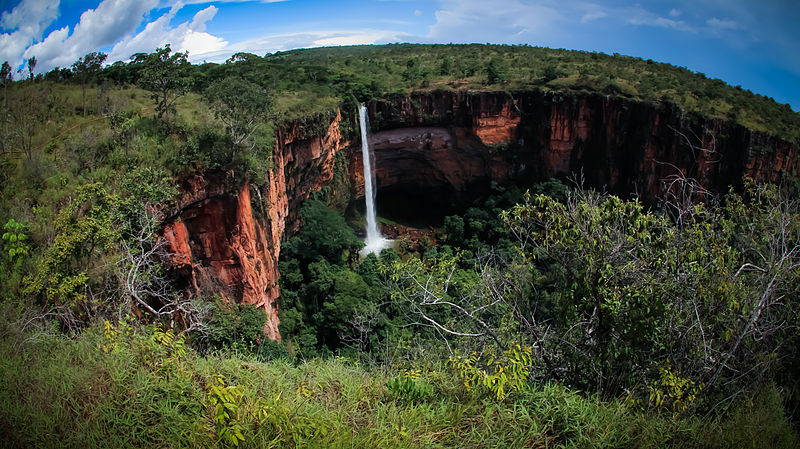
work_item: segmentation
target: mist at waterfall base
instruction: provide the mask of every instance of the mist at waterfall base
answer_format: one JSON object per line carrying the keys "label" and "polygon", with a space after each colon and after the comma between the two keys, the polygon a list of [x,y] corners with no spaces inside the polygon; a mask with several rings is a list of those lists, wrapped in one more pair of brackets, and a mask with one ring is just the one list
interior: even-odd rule
{"label": "mist at waterfall base", "polygon": [[359,116],[362,144],[362,155],[364,171],[365,189],[366,217],[366,232],[365,247],[361,250],[361,254],[365,256],[372,253],[377,254],[383,249],[389,247],[389,240],[383,237],[378,229],[375,202],[376,193],[372,157],[368,141],[368,121],[367,110],[364,104],[362,103],[359,110]]}

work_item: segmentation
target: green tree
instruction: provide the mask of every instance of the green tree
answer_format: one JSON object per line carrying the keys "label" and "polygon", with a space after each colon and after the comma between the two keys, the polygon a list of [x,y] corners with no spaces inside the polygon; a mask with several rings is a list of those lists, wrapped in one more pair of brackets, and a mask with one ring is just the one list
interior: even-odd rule
{"label": "green tree", "polygon": [[7,87],[12,81],[13,72],[8,62],[4,61],[0,70],[0,82],[2,82],[4,91],[4,107],[7,108],[8,106],[8,100]]}
{"label": "green tree", "polygon": [[139,77],[138,82],[141,87],[152,92],[152,98],[155,102],[158,119],[165,118],[168,122],[170,110],[174,108],[174,102],[192,85],[192,79],[188,72],[190,67],[188,60],[188,52],[172,52],[169,43],[165,47],[159,48],[154,52],[149,54],[139,53],[132,55],[132,63],[139,68]]}
{"label": "green tree", "polygon": [[489,84],[493,84],[504,83],[508,82],[509,77],[508,72],[509,69],[505,60],[498,58],[492,58],[489,63],[487,67],[488,80]]}
{"label": "green tree", "polygon": [[90,275],[94,274],[94,282],[99,281],[99,273],[93,273],[94,268],[103,268],[99,258],[108,250],[112,249],[120,237],[120,226],[117,215],[117,197],[109,192],[99,183],[79,186],[71,202],[60,211],[55,224],[56,234],[52,244],[46,249],[43,256],[38,262],[35,271],[24,278],[25,293],[35,295],[51,304],[77,306],[86,306],[86,310],[90,310],[94,306],[86,301],[92,299]]}
{"label": "green tree", "polygon": [[264,123],[271,112],[272,106],[272,99],[270,94],[261,86],[238,77],[228,77],[211,84],[206,91],[206,97],[214,110],[215,116],[225,124],[231,144],[231,161],[235,159],[237,152],[242,150],[247,151],[251,150],[260,142],[254,137],[263,131]]}
{"label": "green tree", "polygon": [[37,64],[37,60],[35,56],[33,56],[27,60],[27,65],[29,73],[29,81],[33,81],[34,77],[34,73],[33,73]]}
{"label": "green tree", "polygon": [[14,90],[13,94],[9,99],[8,111],[11,127],[8,133],[11,137],[10,142],[16,144],[18,151],[24,154],[29,162],[33,160],[33,137],[40,130],[41,124],[45,119],[47,112],[46,108],[49,94],[45,88],[30,86],[25,86]]}
{"label": "green tree", "polygon": [[646,212],[639,203],[585,191],[568,191],[564,203],[540,194],[502,214],[518,243],[519,258],[505,269],[523,282],[510,284],[498,275],[489,292],[502,291],[506,302],[521,305],[520,322],[539,323],[523,327],[542,351],[543,369],[574,386],[612,396],[624,390],[664,396],[665,380],[673,379],[671,406],[685,409],[686,403],[674,401],[686,397],[730,398],[759,386],[753,379],[765,380],[785,362],[796,357],[795,349],[785,350],[796,334],[790,323],[797,321],[798,305],[792,299],[800,289],[800,218],[796,202],[773,186],[749,187],[744,197],[729,192],[722,208],[697,204],[679,226],[661,215]]}
{"label": "green tree", "polygon": [[317,260],[324,259],[334,264],[344,265],[356,259],[359,251],[365,244],[357,238],[353,231],[346,223],[343,217],[320,200],[308,199],[303,205],[300,211],[302,226],[296,236],[288,241],[286,256],[293,256],[307,263]]}
{"label": "green tree", "polygon": [[92,52],[78,59],[72,66],[72,70],[80,82],[82,90],[82,105],[83,115],[86,116],[86,86],[95,78],[107,56],[105,53],[99,52]]}
{"label": "green tree", "polygon": [[29,238],[29,233],[25,224],[18,222],[12,218],[4,225],[3,230],[2,239],[0,239],[0,246],[3,250],[0,254],[0,261],[6,269],[0,273],[0,284],[6,291],[0,293],[0,297],[5,294],[12,295],[18,294],[19,284],[22,276],[25,272],[32,251]]}
{"label": "green tree", "polygon": [[19,265],[23,257],[28,255],[30,250],[26,228],[24,224],[18,222],[12,218],[4,226],[4,232],[2,235],[2,240],[4,244],[4,249],[13,266]]}
{"label": "green tree", "polygon": [[448,56],[443,58],[440,65],[439,74],[442,76],[450,76],[453,71],[453,61],[451,57]]}
{"label": "green tree", "polygon": [[546,65],[543,69],[542,74],[543,80],[545,83],[562,77],[566,74],[556,65],[551,63]]}
{"label": "green tree", "polygon": [[[545,343],[553,353],[560,353],[559,367],[566,368],[566,381],[585,389],[592,389],[614,395],[618,388],[635,384],[646,376],[654,368],[651,364],[661,356],[655,349],[661,344],[663,304],[658,300],[662,274],[666,272],[666,257],[658,251],[667,245],[672,235],[668,220],[646,212],[640,203],[587,191],[570,191],[564,204],[543,194],[502,214],[528,261],[539,260],[534,265],[546,271],[548,278],[544,285],[556,286],[541,302],[552,316],[556,339]],[[567,342],[570,350],[558,351],[555,346]]]}

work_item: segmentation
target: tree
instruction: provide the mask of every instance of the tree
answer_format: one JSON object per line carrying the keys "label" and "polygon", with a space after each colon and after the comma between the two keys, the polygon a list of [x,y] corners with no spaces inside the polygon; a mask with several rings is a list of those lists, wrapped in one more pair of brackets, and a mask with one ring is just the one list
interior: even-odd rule
{"label": "tree", "polygon": [[231,143],[231,161],[235,159],[238,150],[251,150],[257,145],[257,141],[253,138],[263,126],[264,121],[269,115],[272,103],[271,97],[265,89],[258,85],[238,77],[229,77],[211,84],[206,91],[206,96],[215,112],[215,116],[225,124]]}
{"label": "tree", "polygon": [[188,52],[172,52],[169,43],[165,47],[159,48],[153,53],[149,54],[139,53],[132,55],[132,63],[140,69],[138,82],[141,87],[152,92],[151,98],[155,101],[158,119],[164,118],[168,121],[169,113],[178,97],[184,94],[191,85],[192,79],[188,73],[189,66],[188,57]]}
{"label": "tree", "polygon": [[84,57],[79,58],[72,66],[72,70],[79,80],[81,84],[82,92],[82,105],[83,115],[86,116],[86,88],[88,83],[96,76],[107,56],[105,53],[99,52],[87,53]]}
{"label": "tree", "polygon": [[33,81],[34,77],[33,73],[35,68],[37,64],[37,60],[35,56],[32,56],[32,57],[28,59],[27,64],[29,72],[29,77],[30,81]]}
{"label": "tree", "polygon": [[[132,217],[127,219],[127,228],[119,243],[119,251],[121,255],[116,273],[123,298],[129,299],[133,306],[157,320],[168,320],[171,329],[178,323],[182,334],[190,332],[205,334],[209,305],[193,300],[188,296],[177,292],[173,289],[163,265],[173,254],[169,252],[167,241],[159,236],[159,222],[151,211],[152,207],[149,203],[139,203]],[[263,313],[258,311],[262,317],[261,327],[255,328],[259,330],[263,327]]]}
{"label": "tree", "polygon": [[508,82],[508,67],[504,60],[497,58],[492,58],[489,63],[487,69],[488,76],[488,80],[489,84],[505,83]]}
{"label": "tree", "polygon": [[504,297],[487,298],[479,285],[479,279],[473,271],[461,269],[458,265],[460,256],[456,256],[443,256],[428,266],[417,258],[409,258],[406,262],[396,261],[388,272],[393,306],[404,321],[406,326],[415,326],[429,329],[446,344],[449,351],[453,352],[450,340],[455,337],[491,338],[501,349],[505,349],[504,343],[499,337],[497,323],[492,319],[503,313],[497,311],[503,308]]}
{"label": "tree", "polygon": [[18,152],[24,153],[28,161],[33,160],[33,138],[45,117],[48,96],[48,92],[45,88],[41,88],[30,86],[14,90],[14,95],[11,96],[8,110],[8,114],[12,128],[10,132],[11,141],[16,143],[19,149]]}
{"label": "tree", "polygon": [[334,264],[344,265],[358,258],[358,251],[364,246],[363,242],[356,237],[351,227],[348,226],[343,217],[320,200],[308,199],[304,203],[300,211],[302,226],[297,235],[289,240],[285,246],[286,255],[293,255],[299,259],[309,262],[321,259],[325,259]]}
{"label": "tree", "polygon": [[453,61],[451,57],[448,56],[443,58],[440,65],[439,74],[443,76],[448,76],[452,73],[453,69]]}
{"label": "tree", "polygon": [[681,391],[670,392],[673,410],[686,410],[682,398],[701,396],[726,400],[760,386],[770,372],[781,372],[781,364],[796,359],[796,346],[791,343],[797,334],[798,305],[794,299],[800,289],[800,216],[797,203],[774,186],[750,186],[743,197],[729,192],[722,208],[696,204],[693,214],[679,223],[646,211],[637,203],[582,190],[570,191],[564,204],[541,194],[504,213],[504,219],[516,237],[520,257],[506,271],[514,275],[498,277],[490,291],[528,309],[516,314],[534,341],[547,371],[569,384],[613,396],[621,392],[665,394],[664,377],[678,379]]}
{"label": "tree", "polygon": [[47,303],[72,307],[79,310],[83,309],[87,315],[92,315],[94,307],[91,285],[97,283],[99,275],[90,276],[99,264],[103,270],[104,264],[99,263],[102,255],[113,247],[120,237],[120,226],[118,210],[118,197],[110,193],[99,183],[81,185],[75,193],[71,202],[60,211],[55,223],[56,234],[52,243],[38,262],[35,271],[23,279],[25,286],[24,293],[36,295]]}
{"label": "tree", "polygon": [[0,117],[0,121],[2,121],[2,135],[0,139],[0,154],[5,154],[7,150],[7,142],[8,130],[7,126],[9,117],[8,114],[8,86],[12,81],[13,72],[8,62],[4,61],[0,70],[0,82],[2,82],[4,92],[4,96],[2,116]]}
{"label": "tree", "polygon": [[8,107],[7,93],[7,89],[8,85],[12,82],[13,72],[8,62],[4,61],[0,70],[0,82],[2,82],[4,90],[4,107]]}

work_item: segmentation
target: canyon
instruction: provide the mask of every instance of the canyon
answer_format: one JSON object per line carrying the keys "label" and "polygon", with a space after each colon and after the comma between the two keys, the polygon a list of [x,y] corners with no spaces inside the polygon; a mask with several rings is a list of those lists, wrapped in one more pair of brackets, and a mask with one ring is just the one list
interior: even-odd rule
{"label": "canyon", "polygon": [[[584,180],[585,185],[653,204],[671,190],[687,185],[698,186],[700,195],[740,187],[744,176],[759,182],[778,182],[800,172],[797,144],[720,120],[700,117],[668,104],[647,104],[595,94],[569,94],[537,91],[509,92],[430,91],[367,102],[372,131],[369,142],[374,151],[378,197],[385,202],[452,213],[458,205],[498,184],[515,182],[526,185],[553,177],[575,176]],[[192,175],[180,182],[181,195],[165,221],[163,236],[172,255],[167,264],[186,295],[220,296],[224,301],[256,305],[267,314],[264,336],[280,342],[278,303],[278,267],[281,239],[299,228],[298,210],[304,200],[326,187],[331,198],[364,198],[364,184],[356,107],[343,108],[277,129],[272,165],[261,186],[238,180],[235,173],[206,172]]]}

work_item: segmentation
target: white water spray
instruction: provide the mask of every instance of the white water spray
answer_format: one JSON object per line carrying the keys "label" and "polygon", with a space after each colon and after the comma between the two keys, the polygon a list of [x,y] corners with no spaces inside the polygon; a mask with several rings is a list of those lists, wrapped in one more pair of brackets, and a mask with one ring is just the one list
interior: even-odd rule
{"label": "white water spray", "polygon": [[359,112],[359,116],[362,144],[362,155],[364,170],[366,211],[366,233],[365,246],[362,251],[362,254],[378,253],[384,248],[388,247],[388,241],[381,235],[377,225],[377,221],[375,207],[375,200],[374,179],[370,148],[368,142],[368,122],[367,109],[362,102]]}

